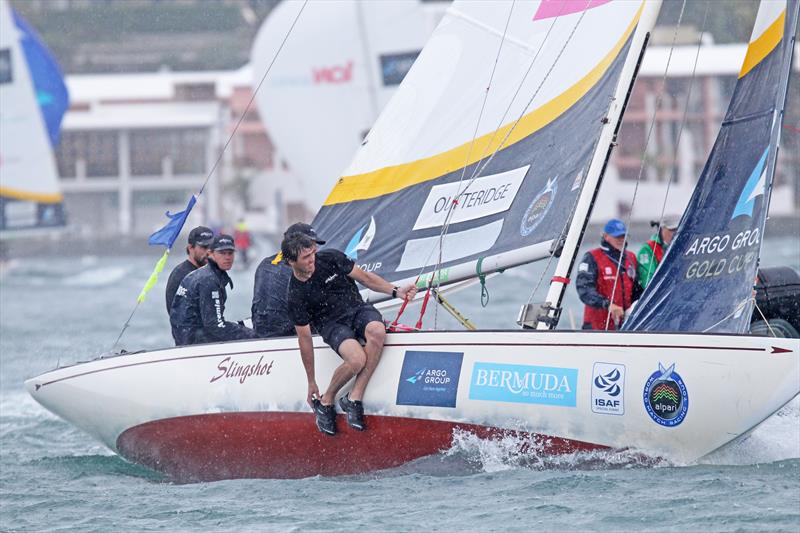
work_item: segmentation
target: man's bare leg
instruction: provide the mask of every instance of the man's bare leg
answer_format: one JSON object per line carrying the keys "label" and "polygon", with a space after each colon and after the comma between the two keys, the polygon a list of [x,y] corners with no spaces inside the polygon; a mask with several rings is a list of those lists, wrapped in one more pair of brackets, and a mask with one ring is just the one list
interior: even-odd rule
{"label": "man's bare leg", "polygon": [[380,360],[386,336],[385,325],[381,322],[374,321],[369,323],[365,329],[366,345],[363,350],[366,356],[366,362],[362,370],[358,373],[352,390],[349,396],[351,400],[356,401],[362,400],[366,388]]}
{"label": "man's bare leg", "polygon": [[339,347],[339,353],[344,361],[334,372],[329,385],[327,389],[320,400],[323,405],[332,405],[338,392],[353,376],[358,374],[364,370],[367,359],[367,355],[359,342],[354,339],[346,339]]}

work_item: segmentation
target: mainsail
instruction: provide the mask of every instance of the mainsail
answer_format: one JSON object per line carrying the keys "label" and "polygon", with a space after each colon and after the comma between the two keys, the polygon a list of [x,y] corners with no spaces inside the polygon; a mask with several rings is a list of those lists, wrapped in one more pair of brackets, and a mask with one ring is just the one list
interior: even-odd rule
{"label": "mainsail", "polygon": [[[624,99],[648,31],[653,25],[660,3],[599,0],[545,0],[533,2],[455,1],[323,206],[313,223],[331,246],[343,250],[355,240],[362,244],[353,248],[357,265],[395,281],[435,275],[442,285],[549,256],[553,242],[567,227],[590,169],[597,154],[604,158],[614,130],[610,110]],[[355,235],[368,229],[372,232],[368,245]],[[598,139],[607,130],[611,132],[605,146],[599,146]]]}
{"label": "mainsail", "polygon": [[638,331],[723,332],[742,333],[747,331],[752,311],[752,295],[772,187],[800,5],[796,0],[761,2],[753,32],[732,98],[718,136],[671,246],[631,316],[625,323],[624,329]]}
{"label": "mainsail", "polygon": [[0,115],[0,231],[58,227],[64,225],[64,214],[52,144],[57,142],[61,119],[68,106],[66,89],[59,69],[51,55],[23,19],[13,12],[5,0],[0,0],[0,101],[2,108]]}

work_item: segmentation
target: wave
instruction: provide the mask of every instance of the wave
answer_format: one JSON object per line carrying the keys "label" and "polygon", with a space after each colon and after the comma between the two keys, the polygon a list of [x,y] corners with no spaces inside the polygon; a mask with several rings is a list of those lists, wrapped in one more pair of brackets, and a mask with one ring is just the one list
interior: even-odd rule
{"label": "wave", "polygon": [[64,279],[63,283],[70,286],[89,287],[98,287],[110,285],[124,278],[130,269],[123,267],[104,267],[82,272],[73,276],[68,277]]}

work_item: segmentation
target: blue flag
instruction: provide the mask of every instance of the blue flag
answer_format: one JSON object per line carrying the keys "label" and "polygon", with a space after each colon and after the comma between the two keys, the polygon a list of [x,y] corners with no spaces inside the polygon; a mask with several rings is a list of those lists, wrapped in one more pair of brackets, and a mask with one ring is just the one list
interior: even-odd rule
{"label": "blue flag", "polygon": [[167,210],[166,215],[170,220],[166,225],[151,235],[148,240],[148,245],[165,245],[169,250],[173,245],[174,241],[177,239],[188,216],[196,202],[195,196],[193,194],[185,210],[171,214]]}
{"label": "blue flag", "polygon": [[42,112],[51,142],[54,147],[58,144],[62,119],[69,106],[69,97],[60,68],[55,59],[34,30],[16,11],[12,10],[15,24],[21,35],[20,40],[36,93],[38,103]]}

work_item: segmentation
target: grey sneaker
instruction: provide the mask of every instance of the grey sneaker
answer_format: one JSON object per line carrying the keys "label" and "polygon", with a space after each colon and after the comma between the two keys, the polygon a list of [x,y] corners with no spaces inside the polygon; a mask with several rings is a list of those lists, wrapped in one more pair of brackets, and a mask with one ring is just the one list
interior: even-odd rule
{"label": "grey sneaker", "polygon": [[347,414],[347,420],[349,426],[359,431],[364,431],[366,428],[363,417],[364,417],[364,411],[362,401],[353,401],[349,399],[349,392],[346,396],[342,396],[339,400],[339,405],[343,411]]}
{"label": "grey sneaker", "polygon": [[335,424],[336,414],[335,409],[333,405],[325,406],[317,399],[313,399],[313,404],[317,427],[321,432],[332,436],[336,434],[336,422]]}

